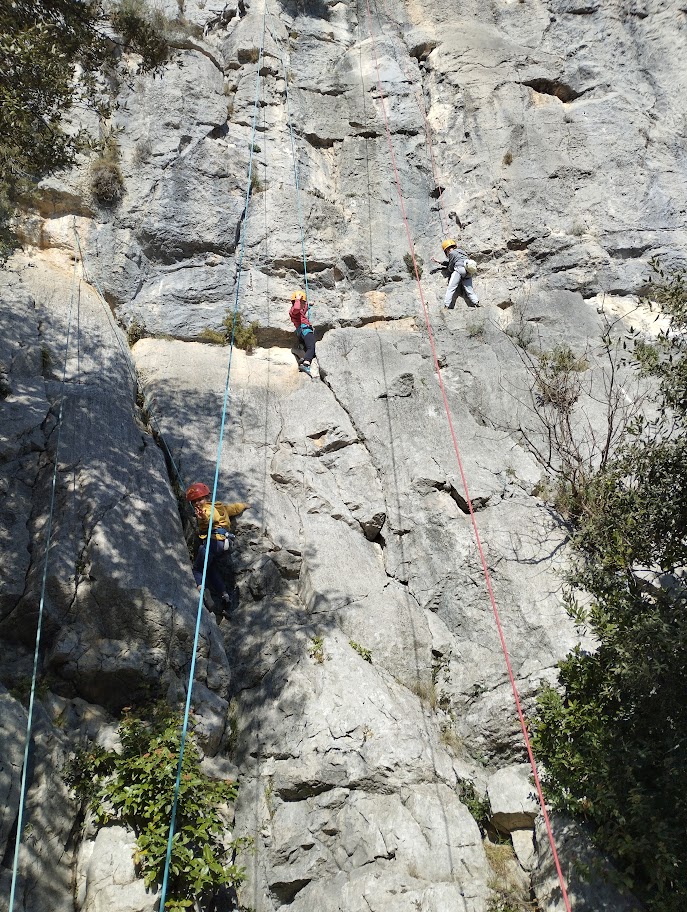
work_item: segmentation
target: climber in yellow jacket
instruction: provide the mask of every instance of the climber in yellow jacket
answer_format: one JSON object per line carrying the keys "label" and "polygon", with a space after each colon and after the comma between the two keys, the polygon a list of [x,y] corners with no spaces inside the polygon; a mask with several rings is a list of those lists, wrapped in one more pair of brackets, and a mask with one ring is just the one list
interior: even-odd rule
{"label": "climber in yellow jacket", "polygon": [[228,550],[231,541],[234,537],[230,530],[231,518],[239,515],[249,508],[249,504],[241,502],[226,504],[216,501],[212,515],[211,542],[207,542],[211,511],[211,491],[205,484],[197,482],[191,485],[186,492],[186,500],[192,504],[197,522],[201,543],[193,564],[193,574],[198,590],[201,590],[203,568],[205,560],[206,547],[209,551],[206,579],[209,591],[214,597],[219,598],[227,608],[232,600],[223,579],[214,563],[221,554]]}

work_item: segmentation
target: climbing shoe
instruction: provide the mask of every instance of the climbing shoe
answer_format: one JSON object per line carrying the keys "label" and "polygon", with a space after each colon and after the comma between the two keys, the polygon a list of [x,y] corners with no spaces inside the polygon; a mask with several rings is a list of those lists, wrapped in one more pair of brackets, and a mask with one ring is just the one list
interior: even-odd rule
{"label": "climbing shoe", "polygon": [[304,372],[310,376],[311,376],[310,363],[304,361],[299,364],[298,368],[300,372]]}

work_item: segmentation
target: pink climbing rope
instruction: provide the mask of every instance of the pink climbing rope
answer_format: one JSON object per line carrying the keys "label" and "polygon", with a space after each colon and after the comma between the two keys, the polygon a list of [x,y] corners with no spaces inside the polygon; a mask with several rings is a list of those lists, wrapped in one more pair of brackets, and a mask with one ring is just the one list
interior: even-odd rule
{"label": "pink climbing rope", "polygon": [[489,597],[491,604],[523,735],[549,840],[566,910],[572,912],[546,806],[536,763],[530,741],[512,666],[496,602],[464,470],[459,447],[437,353],[429,313],[420,281],[410,229],[386,111],[385,94],[382,87],[369,0],[365,0],[370,34],[377,76],[377,83],[397,191],[426,325],[435,369],[438,379],[452,442],[463,486]]}

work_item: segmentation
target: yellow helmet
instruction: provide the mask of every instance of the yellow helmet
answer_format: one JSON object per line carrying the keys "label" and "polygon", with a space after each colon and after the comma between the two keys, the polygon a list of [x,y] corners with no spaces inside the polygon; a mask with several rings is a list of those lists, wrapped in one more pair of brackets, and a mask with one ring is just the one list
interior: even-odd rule
{"label": "yellow helmet", "polygon": [[452,247],[456,247],[457,245],[455,239],[448,238],[441,242],[442,250],[445,252]]}
{"label": "yellow helmet", "polygon": [[291,300],[294,301],[298,298],[302,298],[303,300],[307,300],[307,296],[305,291],[301,289],[294,291],[291,295]]}

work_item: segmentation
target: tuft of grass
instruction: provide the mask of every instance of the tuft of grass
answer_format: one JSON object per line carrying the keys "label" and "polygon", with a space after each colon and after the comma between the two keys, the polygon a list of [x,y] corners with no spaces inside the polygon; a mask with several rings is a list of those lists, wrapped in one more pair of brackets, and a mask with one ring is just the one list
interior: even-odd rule
{"label": "tuft of grass", "polygon": [[119,166],[120,152],[119,144],[115,136],[111,133],[104,142],[97,158],[90,165],[90,184],[93,195],[101,205],[111,207],[116,205],[124,194],[124,183],[121,171]]}
{"label": "tuft of grass", "polygon": [[485,333],[485,328],[484,323],[475,321],[468,324],[466,328],[466,333],[469,339],[484,339]]}
{"label": "tuft of grass", "polygon": [[325,659],[324,646],[324,641],[323,637],[318,635],[311,638],[311,645],[309,649],[309,655],[317,664],[323,664]]}
{"label": "tuft of grass", "polygon": [[127,328],[127,337],[129,345],[132,346],[138,341],[147,336],[145,324],[141,323],[134,317]]}
{"label": "tuft of grass", "polygon": [[420,701],[428,706],[433,710],[436,710],[438,702],[437,693],[435,685],[433,682],[428,684],[418,681],[409,688],[420,700]]}
{"label": "tuft of grass", "polygon": [[451,725],[446,725],[441,728],[440,735],[440,740],[454,755],[458,755],[463,750],[463,742]]}
{"label": "tuft of grass", "polygon": [[352,640],[349,640],[349,644],[361,657],[365,661],[372,664],[372,654],[370,650],[364,647]]}
{"label": "tuft of grass", "polygon": [[502,162],[504,166],[510,166],[513,160],[513,156],[510,150],[505,153],[503,157]]}
{"label": "tuft of grass", "polygon": [[251,171],[251,193],[255,194],[263,192],[265,188],[259,176],[256,171]]}

